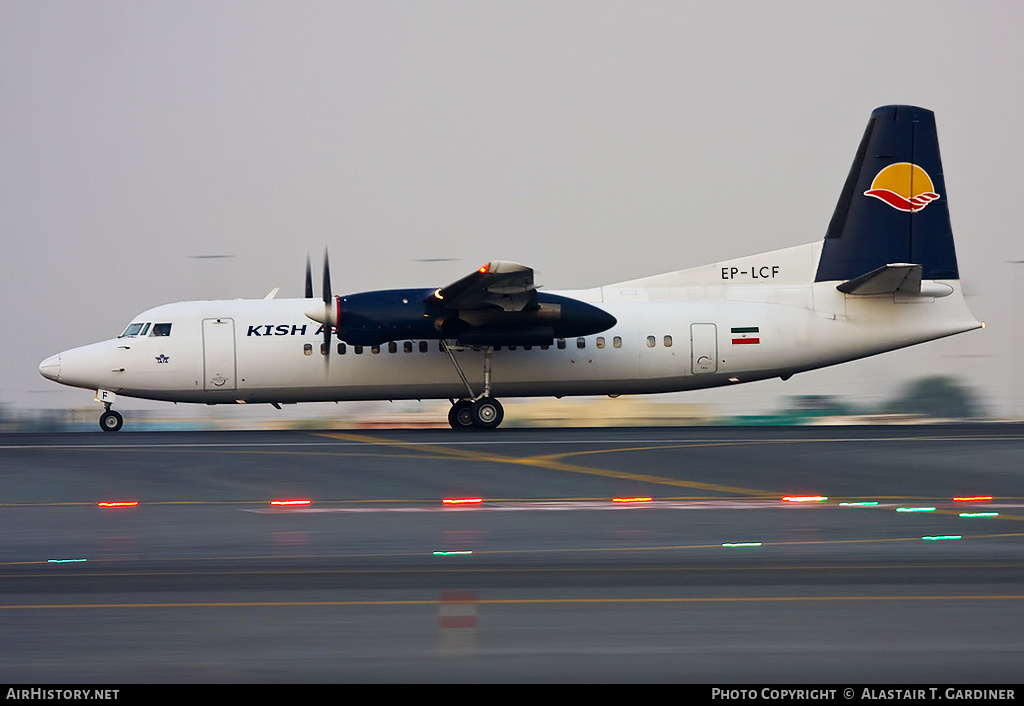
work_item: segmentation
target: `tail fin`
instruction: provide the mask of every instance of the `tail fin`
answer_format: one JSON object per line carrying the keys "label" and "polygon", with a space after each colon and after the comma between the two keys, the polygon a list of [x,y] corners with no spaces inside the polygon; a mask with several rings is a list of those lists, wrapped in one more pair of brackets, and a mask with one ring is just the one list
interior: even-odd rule
{"label": "tail fin", "polygon": [[852,280],[890,264],[907,263],[921,266],[922,279],[959,279],[933,111],[913,106],[884,106],[873,111],[827,232],[817,270],[816,281]]}

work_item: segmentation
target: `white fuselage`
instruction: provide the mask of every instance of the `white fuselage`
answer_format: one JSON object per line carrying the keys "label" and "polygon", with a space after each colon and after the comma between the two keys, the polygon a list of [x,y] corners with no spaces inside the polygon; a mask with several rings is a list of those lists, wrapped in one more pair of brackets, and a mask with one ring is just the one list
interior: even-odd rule
{"label": "white fuselage", "polygon": [[[980,327],[966,307],[957,279],[935,283],[946,296],[849,296],[836,290],[836,282],[812,282],[821,244],[816,243],[610,286],[558,293],[593,304],[616,317],[616,326],[599,334],[565,341],[563,346],[501,347],[492,353],[492,397],[637,394],[689,390],[788,375],[888,351]],[[193,403],[279,403],[379,399],[456,398],[472,396],[437,340],[385,343],[378,347],[341,345],[332,337],[330,356],[321,355],[321,325],[305,316],[309,299],[186,301],[152,308],[132,320],[151,324],[146,335],[124,336],[64,352],[45,361],[39,369],[47,377],[69,385],[141,398]],[[484,388],[484,351],[469,348],[455,353],[476,395]],[[151,336],[157,324],[171,324],[170,335]]]}

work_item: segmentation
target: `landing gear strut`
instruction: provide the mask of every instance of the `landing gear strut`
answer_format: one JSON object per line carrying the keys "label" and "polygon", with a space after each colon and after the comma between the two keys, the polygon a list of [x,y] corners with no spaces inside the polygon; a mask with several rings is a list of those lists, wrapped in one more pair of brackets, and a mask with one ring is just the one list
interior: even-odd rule
{"label": "landing gear strut", "polygon": [[99,422],[101,429],[106,432],[115,432],[120,430],[123,425],[123,416],[108,407],[101,415]]}
{"label": "landing gear strut", "polygon": [[484,352],[484,391],[476,396],[447,340],[441,340],[443,348],[469,392],[469,397],[454,401],[448,415],[448,421],[453,429],[466,429],[470,428],[491,429],[498,427],[503,419],[503,409],[500,403],[490,396],[491,386],[491,361],[494,347],[487,347]]}

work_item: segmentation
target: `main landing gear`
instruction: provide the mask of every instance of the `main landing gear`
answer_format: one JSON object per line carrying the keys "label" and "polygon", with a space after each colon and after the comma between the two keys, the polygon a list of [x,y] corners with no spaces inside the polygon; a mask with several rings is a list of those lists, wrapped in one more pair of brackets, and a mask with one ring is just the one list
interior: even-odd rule
{"label": "main landing gear", "polygon": [[448,421],[453,429],[465,429],[469,428],[492,429],[498,427],[503,419],[503,408],[497,400],[490,397],[482,397],[475,400],[464,399],[454,402],[448,414]]}
{"label": "main landing gear", "polygon": [[491,360],[494,347],[487,347],[484,351],[485,358],[484,367],[484,391],[476,396],[452,350],[452,345],[447,341],[441,340],[442,346],[467,389],[470,397],[454,401],[448,415],[449,424],[454,429],[493,429],[499,426],[504,416],[503,408],[497,400],[490,396],[491,388]]}

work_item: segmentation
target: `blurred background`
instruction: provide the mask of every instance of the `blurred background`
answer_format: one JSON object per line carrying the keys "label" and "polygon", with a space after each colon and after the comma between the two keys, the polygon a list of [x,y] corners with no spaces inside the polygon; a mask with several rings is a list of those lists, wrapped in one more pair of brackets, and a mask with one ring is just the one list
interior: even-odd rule
{"label": "blurred background", "polygon": [[[970,386],[952,377],[915,378],[882,402],[863,402],[863,398],[822,395],[781,396],[752,411],[750,394],[731,394],[740,388],[722,388],[716,391],[656,396],[505,400],[505,427],[583,426],[772,425],[873,424],[921,424],[968,420],[979,422],[1008,421],[1014,417],[993,414]],[[300,429],[447,428],[448,401],[345,402],[284,405],[280,411],[265,405],[247,405],[206,407],[197,405],[150,404],[121,397],[117,408],[133,410],[124,428],[141,430],[260,429]],[[61,430],[95,432],[100,406],[95,404],[67,409],[0,407],[0,431]]]}

